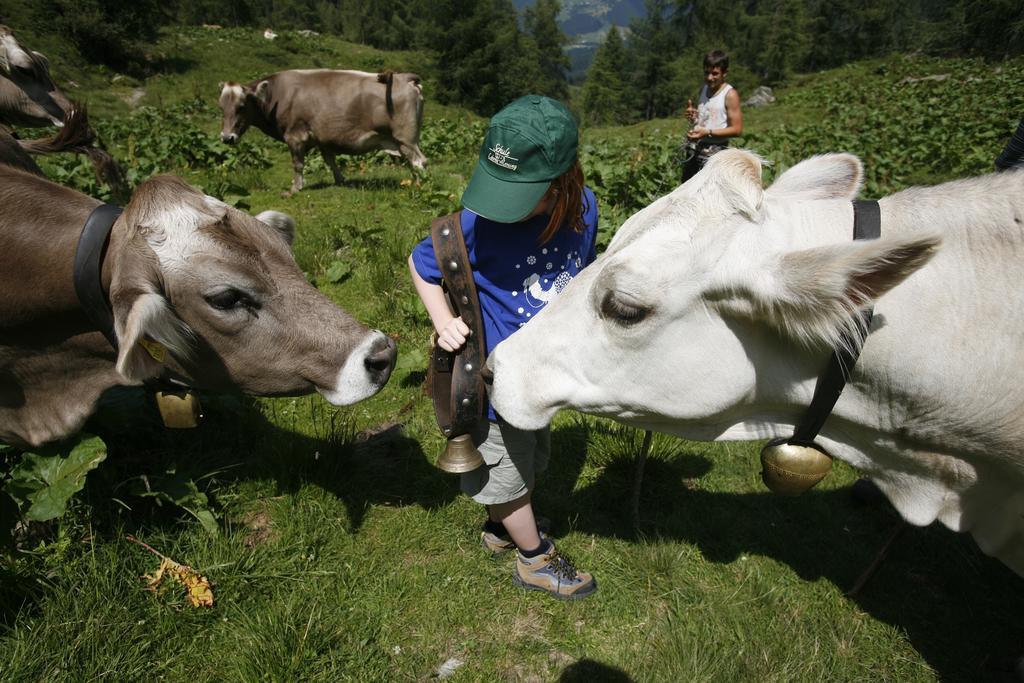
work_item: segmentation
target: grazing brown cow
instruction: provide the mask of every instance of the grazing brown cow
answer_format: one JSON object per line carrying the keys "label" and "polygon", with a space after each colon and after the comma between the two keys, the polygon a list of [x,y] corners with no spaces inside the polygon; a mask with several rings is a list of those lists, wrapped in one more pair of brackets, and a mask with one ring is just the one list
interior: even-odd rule
{"label": "grazing brown cow", "polygon": [[[0,25],[0,128],[10,133],[10,126],[41,127],[55,125],[60,127],[75,106],[53,82],[46,57],[40,53],[24,49],[7,26]],[[119,166],[96,138],[93,132],[89,130],[87,143],[67,149],[74,152],[85,154],[93,165],[97,178],[106,183],[115,197],[127,200],[128,194],[127,184]]]}
{"label": "grazing brown cow", "polygon": [[[112,228],[97,277],[113,318],[114,348],[80,304],[73,279],[73,264],[84,223],[100,202],[16,167],[0,164],[0,338],[0,441],[30,447],[68,436],[81,428],[103,392],[113,386],[136,384],[167,374],[195,387],[219,390],[237,389],[254,395],[298,395],[318,391],[334,405],[350,404],[375,394],[389,379],[396,355],[394,341],[362,325],[308,284],[288,246],[292,222],[285,215],[267,212],[256,219],[194,189],[175,177],[161,176],[141,184]],[[9,158],[2,150],[14,143],[0,139],[0,159]]]}
{"label": "grazing brown cow", "polygon": [[304,157],[308,150],[317,147],[331,170],[336,184],[343,182],[335,157],[337,153],[363,154],[381,150],[404,157],[416,171],[424,169],[426,159],[418,147],[423,103],[420,79],[415,73],[387,73],[377,74],[355,71],[317,69],[282,71],[245,85],[232,82],[223,83],[219,103],[223,111],[222,142],[236,144],[249,126],[254,125],[270,136],[287,144],[293,157],[294,177],[288,196],[302,189]]}

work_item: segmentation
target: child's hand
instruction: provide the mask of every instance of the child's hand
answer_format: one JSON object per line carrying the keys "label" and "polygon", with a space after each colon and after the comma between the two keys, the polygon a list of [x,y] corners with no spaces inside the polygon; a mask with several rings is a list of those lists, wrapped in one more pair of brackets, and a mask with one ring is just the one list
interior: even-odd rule
{"label": "child's hand", "polygon": [[450,352],[455,352],[465,344],[466,340],[470,333],[468,326],[462,321],[461,317],[455,317],[450,320],[442,329],[438,331],[438,344],[443,349]]}

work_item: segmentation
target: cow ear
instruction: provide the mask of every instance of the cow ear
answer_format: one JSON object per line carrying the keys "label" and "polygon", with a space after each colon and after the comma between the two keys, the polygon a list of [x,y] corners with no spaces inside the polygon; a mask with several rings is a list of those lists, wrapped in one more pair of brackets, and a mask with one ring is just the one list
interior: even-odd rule
{"label": "cow ear", "polygon": [[111,300],[119,349],[116,370],[128,381],[136,384],[163,374],[168,353],[179,358],[188,358],[191,354],[193,336],[187,325],[175,315],[166,299],[160,292],[162,284],[157,255],[147,246],[136,243],[131,245],[119,261],[114,281],[111,287]]}
{"label": "cow ear", "polygon": [[296,231],[295,221],[288,215],[280,212],[268,210],[257,215],[256,219],[268,225],[276,230],[285,240],[290,248],[293,244]]}
{"label": "cow ear", "polygon": [[786,171],[767,189],[770,196],[798,196],[804,199],[839,199],[852,200],[860,190],[863,174],[862,162],[853,154],[825,154],[812,157],[797,164]]}
{"label": "cow ear", "polygon": [[[753,308],[744,310],[751,318],[767,320],[785,334],[809,346],[824,344],[834,348],[843,344],[844,332],[857,332],[857,312],[870,305],[928,262],[939,248],[941,240],[938,235],[917,235],[909,238],[884,239],[821,247],[787,253],[777,260],[767,273],[760,269],[746,273],[745,283],[731,290],[732,303],[737,303],[736,298],[747,299]],[[727,308],[729,298],[721,297]]]}
{"label": "cow ear", "polygon": [[757,220],[761,212],[764,193],[761,177],[761,159],[748,151],[736,149],[726,149],[710,157],[707,167],[709,181],[704,186],[706,192],[713,188],[721,193],[728,207],[751,220]]}
{"label": "cow ear", "polygon": [[50,69],[50,64],[48,59],[45,55],[41,53],[36,51],[32,51],[32,54],[45,69],[48,74]]}
{"label": "cow ear", "polygon": [[8,73],[11,66],[29,70],[32,66],[32,60],[29,54],[19,45],[11,34],[6,34],[11,40],[3,41],[4,55],[5,53],[4,61],[7,66]]}
{"label": "cow ear", "polygon": [[253,92],[255,98],[262,103],[267,103],[269,96],[269,81],[265,80],[258,83]]}

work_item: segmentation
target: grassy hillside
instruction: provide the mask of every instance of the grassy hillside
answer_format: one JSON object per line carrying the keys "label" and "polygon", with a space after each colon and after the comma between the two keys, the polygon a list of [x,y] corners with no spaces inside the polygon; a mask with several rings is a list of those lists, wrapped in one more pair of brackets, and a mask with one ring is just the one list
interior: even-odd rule
{"label": "grassy hillside", "polygon": [[[26,551],[0,572],[0,680],[430,680],[447,661],[456,681],[691,680],[972,680],[996,678],[1024,645],[1022,581],[963,537],[938,526],[904,531],[874,578],[854,598],[845,595],[899,523],[889,508],[857,506],[847,492],[857,473],[840,464],[819,488],[797,499],[774,498],[759,482],[758,444],[704,444],[657,436],[644,480],[640,528],[632,527],[629,502],[641,434],[608,422],[563,412],[554,422],[554,458],[535,503],[553,521],[558,544],[598,577],[600,591],[591,599],[566,605],[513,586],[510,561],[485,558],[477,543],[481,509],[458,492],[457,480],[433,467],[443,443],[421,385],[430,329],[406,274],[405,257],[435,216],[453,209],[472,169],[484,127],[478,118],[431,101],[431,64],[420,55],[384,53],[333,39],[286,34],[268,43],[255,31],[195,28],[166,32],[152,54],[169,69],[142,82],[90,67],[54,46],[56,78],[75,81],[109,146],[140,178],[157,171],[173,172],[254,212],[274,208],[297,218],[296,259],[312,281],[340,305],[399,339],[400,361],[392,380],[377,397],[349,408],[332,408],[319,397],[267,400],[204,394],[205,420],[196,431],[164,431],[141,390],[110,395],[92,429],[104,435],[110,452],[66,517],[26,543]],[[987,170],[1022,109],[1021,62],[1005,64],[976,84],[977,63],[899,58],[802,78],[780,93],[777,106],[746,112],[749,144],[775,163],[768,175],[812,152],[840,148],[866,154],[872,193]],[[424,148],[431,165],[421,181],[383,155],[349,160],[344,185],[336,188],[321,161],[310,160],[306,191],[284,200],[292,172],[285,147],[251,130],[238,150],[216,141],[218,81],[247,79],[289,66],[413,69],[427,76]],[[680,120],[661,120],[630,127],[584,130],[584,163],[601,200],[603,240],[633,210],[672,188],[680,170],[671,161],[683,129]],[[130,534],[210,578],[217,603],[208,611],[188,607],[179,588],[149,593],[141,576],[155,572],[160,560],[125,537]],[[47,161],[47,171],[102,194],[79,160]],[[193,513],[214,513],[218,531],[209,534]],[[852,116],[873,122],[841,136]],[[945,72],[947,79],[902,81]],[[931,133],[932,140],[915,141],[909,132]]]}

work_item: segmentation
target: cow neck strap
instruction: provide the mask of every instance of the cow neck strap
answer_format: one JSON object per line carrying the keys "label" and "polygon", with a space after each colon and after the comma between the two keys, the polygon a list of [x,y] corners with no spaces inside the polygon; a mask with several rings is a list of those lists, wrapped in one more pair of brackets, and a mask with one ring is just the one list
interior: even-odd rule
{"label": "cow neck strap", "polygon": [[105,337],[115,350],[119,349],[115,332],[113,312],[102,284],[102,265],[114,223],[123,210],[119,207],[108,204],[101,204],[90,213],[79,239],[74,259],[73,277],[75,290],[82,307],[89,319]]}
{"label": "cow neck strap", "polygon": [[[832,354],[824,374],[819,377],[810,405],[788,443],[800,445],[811,445],[832,411],[850,376],[860,353],[860,340],[868,334],[873,315],[873,308],[869,307],[861,310],[857,324],[858,330],[844,332],[843,342]],[[876,200],[853,200],[854,215],[853,240],[877,239],[881,235],[880,209]]]}

